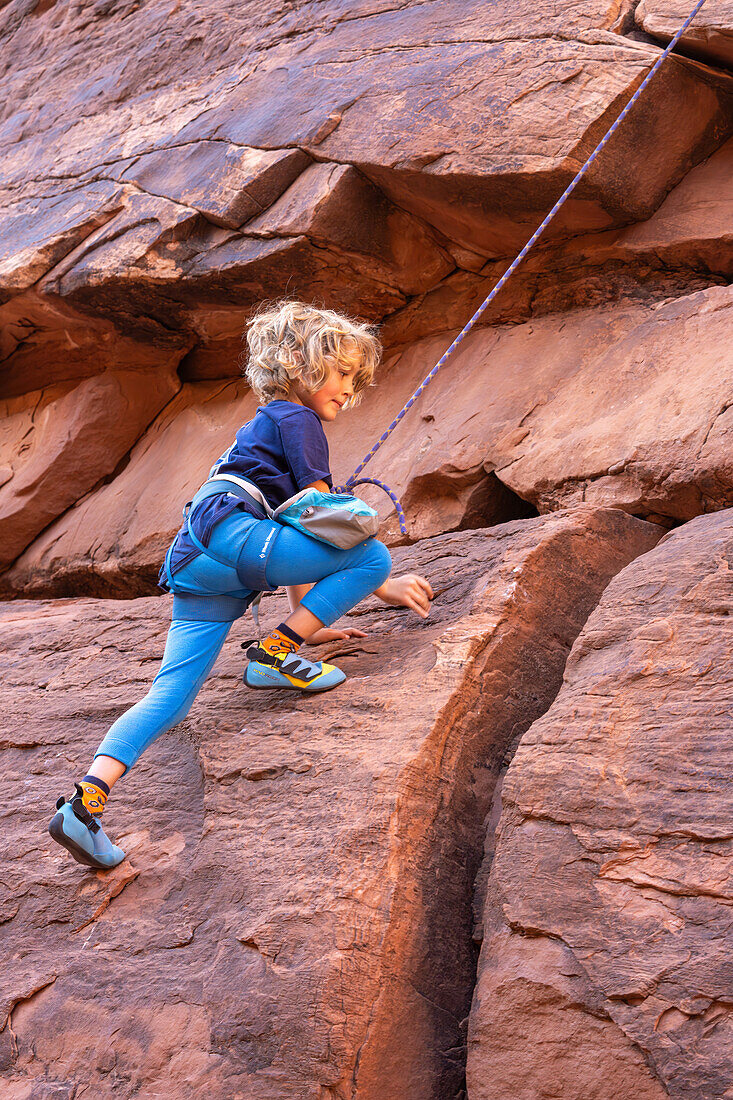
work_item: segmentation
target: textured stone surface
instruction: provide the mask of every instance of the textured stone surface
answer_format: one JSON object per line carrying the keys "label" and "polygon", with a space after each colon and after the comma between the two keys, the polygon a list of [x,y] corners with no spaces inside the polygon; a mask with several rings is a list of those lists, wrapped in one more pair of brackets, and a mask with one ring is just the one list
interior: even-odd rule
{"label": "textured stone surface", "polygon": [[[623,262],[631,266],[642,263],[653,264],[655,259],[666,267],[685,266],[702,274],[720,274],[729,278],[733,275],[733,141],[728,141],[706,161],[692,170],[670,194],[650,219],[600,238],[594,242],[597,247],[596,261],[608,259]],[[575,252],[591,259],[591,250],[584,251],[581,244]]]}
{"label": "textured stone surface", "polygon": [[730,731],[733,702],[732,621],[733,511],[695,518],[613,579],[572,649],[561,690],[552,707],[525,735],[503,783],[503,808],[488,888],[478,982],[469,1029],[468,1093],[471,1100],[510,1096],[515,1100],[562,1095],[565,1100],[614,1100],[621,1096],[706,1100],[731,1096],[731,838],[733,834],[733,788],[730,777]]}
{"label": "textured stone surface", "polygon": [[[59,297],[71,314],[109,320],[126,338],[190,352],[189,379],[232,375],[243,319],[260,298],[287,293],[318,298],[376,321],[398,312],[456,268],[471,271],[510,252],[529,235],[654,60],[659,47],[623,36],[629,21],[604,0],[525,6],[446,0],[421,4],[328,1],[269,6],[221,0],[203,10],[190,0],[168,4],[125,1],[88,5],[12,0],[0,9],[0,50],[5,98],[0,134],[5,152],[0,190],[0,297],[22,323],[42,304],[47,374],[32,389],[60,377],[67,341],[58,317]],[[733,126],[733,77],[675,57],[665,67],[552,228],[554,237],[594,231],[648,216],[691,167],[713,151]],[[302,203],[296,216],[283,217],[284,194],[294,186]],[[331,201],[313,210],[313,179]],[[14,352],[5,367],[18,377]]]}
{"label": "textured stone surface", "polygon": [[164,405],[173,397],[181,385],[174,371],[161,369],[146,372],[129,370],[108,371],[73,386],[56,387],[0,403],[0,570],[7,567],[46,526],[102,480],[111,474]]}
{"label": "textured stone surface", "polygon": [[[452,357],[371,466],[402,496],[413,534],[426,534],[461,514],[468,494],[490,473],[541,511],[585,501],[615,506],[667,522],[733,504],[731,432],[733,393],[733,296],[729,288],[718,287],[653,305],[629,302],[544,317],[521,325],[473,331]],[[452,332],[413,345],[395,360],[379,389],[392,389],[391,408],[397,409],[452,340]],[[358,443],[343,436],[340,451],[355,461],[363,456],[362,432]],[[386,413],[373,417],[379,423],[388,420]]]}
{"label": "textured stone surface", "polygon": [[[654,302],[729,281],[733,273],[733,141],[729,141],[704,162],[690,171],[649,219],[620,229],[580,236],[548,248],[542,238],[482,316],[481,325],[516,320],[579,307],[590,308],[625,299]],[[413,297],[408,305],[387,319],[381,331],[387,346],[407,345],[452,327],[461,327],[506,270],[507,261],[495,261],[450,275],[429,293]]]}
{"label": "textured stone surface", "polygon": [[[441,0],[423,4],[312,2],[269,8],[220,0],[205,12],[189,2],[74,4],[12,0],[0,9],[0,55],[6,97],[0,130],[6,152],[0,183],[0,398],[13,399],[109,371],[178,365],[183,382],[198,383],[238,377],[246,317],[263,298],[298,295],[384,323],[387,358],[380,390],[331,432],[336,479],[343,480],[504,269],[660,52],[633,21],[677,17],[670,7],[584,0],[532,6]],[[483,319],[495,328],[475,334],[370,469],[404,496],[412,538],[504,520],[587,500],[667,522],[731,504],[728,417],[732,371],[726,289],[731,274],[733,75],[678,56],[656,78],[547,235]],[[180,506],[242,420],[227,408],[229,389],[186,389],[175,409],[186,418],[176,427],[169,409],[142,439],[146,421],[129,421],[118,459],[139,439],[129,464],[79,505],[63,513],[81,495],[75,483],[40,526],[53,522],[2,582],[3,592],[125,594],[149,592],[163,550],[177,525]],[[29,541],[21,524],[1,559],[6,565]],[[725,23],[715,2],[698,28]],[[691,393],[684,378],[694,353],[697,385]],[[186,427],[208,423],[206,440]],[[383,537],[398,537],[392,516]]]}
{"label": "textured stone surface", "polygon": [[[109,876],[84,873],[42,831],[58,788],[79,774],[111,720],[146,689],[163,648],[166,600],[0,604],[4,799],[0,912],[0,1100],[71,1100],[82,1093],[259,1100],[461,1100],[465,1032],[477,957],[470,930],[477,913],[487,933],[471,1035],[470,1100],[724,1100],[730,1087],[726,779],[721,732],[729,717],[729,512],[694,520],[614,583],[576,652],[552,720],[536,723],[507,779],[498,859],[492,861],[503,777],[517,739],[554,699],[569,647],[608,579],[661,535],[628,512],[668,525],[733,505],[733,342],[733,83],[730,0],[708,0],[676,57],[665,66],[530,257],[368,470],[401,495],[416,546],[396,552],[400,563],[428,574],[438,595],[428,622],[368,604],[349,621],[370,627],[368,638],[329,647],[350,675],[347,689],[318,700],[243,695],[239,624],[188,721],[157,744],[116,791],[107,819],[132,859]],[[238,377],[244,322],[261,299],[298,296],[380,322],[388,354],[376,390],[328,428],[335,480],[344,481],[537,226],[688,13],[676,0],[543,0],[531,5],[505,0],[280,0],[263,6],[251,0],[0,0],[0,570],[1,595],[148,595],[183,505],[256,405]],[[383,495],[363,489],[383,515],[382,537],[398,538]],[[279,596],[263,604],[268,621],[284,617]],[[601,511],[531,515],[586,503]]]}
{"label": "textured stone surface", "polygon": [[128,464],[115,478],[85,498],[45,531],[0,581],[5,591],[21,589],[72,595],[81,591],[90,595],[147,595],[153,591],[166,550],[181,523],[181,510],[205,479],[212,464],[231,443],[238,428],[254,415],[257,403],[244,383],[232,381],[186,384],[132,450]]}
{"label": "textured stone surface", "polygon": [[[733,66],[733,3],[729,0],[706,0],[705,4],[681,39],[681,47],[690,54],[713,65]],[[666,43],[671,39],[688,15],[693,5],[687,5],[685,0],[641,0],[635,12],[636,22],[645,32]]]}
{"label": "textured stone surface", "polygon": [[186,347],[176,340],[163,347],[121,336],[110,321],[86,316],[59,299],[52,302],[35,291],[15,297],[0,309],[0,400],[22,396],[58,383],[77,382],[106,370],[158,368],[164,373],[179,361]]}
{"label": "textured stone surface", "polygon": [[308,156],[298,149],[264,150],[229,145],[218,141],[202,141],[141,155],[121,173],[121,178],[132,181],[147,192],[163,197],[168,197],[205,215],[208,221],[226,228],[236,229],[267,209],[300,174],[310,162]]}
{"label": "textured stone surface", "polygon": [[[733,297],[727,288],[715,288],[669,302],[619,321],[616,344],[605,353],[597,346],[608,339],[608,332],[599,332],[596,348],[578,349],[582,373],[558,395],[560,401],[542,404],[544,394],[537,394],[538,408],[526,417],[520,428],[528,433],[497,466],[497,473],[512,489],[545,508],[582,501],[615,505],[651,517],[683,519],[733,503],[733,476],[730,441],[733,395],[733,348],[729,342]],[[695,386],[690,387],[690,363],[695,363]]]}
{"label": "textured stone surface", "polygon": [[39,204],[36,198],[21,199],[3,211],[4,232],[0,246],[0,301],[4,302],[18,292],[29,288],[68,253],[72,251],[99,227],[111,218],[119,207],[122,189],[115,181],[105,180],[90,184],[80,192],[73,190],[51,195],[46,202]]}
{"label": "textured stone surface", "polygon": [[420,221],[392,204],[352,166],[322,163],[311,166],[267,212],[250,222],[248,229],[251,234],[278,237],[306,235],[316,246],[327,247],[331,244],[369,257],[382,279],[393,284],[405,295],[417,294],[432,286],[455,267],[448,253],[438,248],[434,239]]}
{"label": "textured stone surface", "polygon": [[[458,1095],[462,1077],[462,1022],[468,1011],[475,961],[471,938],[471,883],[482,852],[482,822],[505,749],[548,705],[558,688],[568,649],[610,576],[657,541],[660,530],[616,511],[580,511],[428,540],[396,554],[396,566],[426,573],[437,595],[427,621],[371,601],[350,617],[368,636],[326,648],[350,675],[347,687],[316,699],[243,691],[239,623],[186,722],[155,744],[116,789],[106,813],[109,831],[129,849],[129,859],[113,872],[93,874],[73,863],[42,831],[52,800],[82,769],[112,719],[145,692],[163,648],[168,600],[16,602],[0,608],[2,630],[4,810],[2,906],[4,950],[10,964],[3,966],[0,1053],[7,1097],[86,1088],[123,1097],[160,1094],[265,1100],[356,1097],[373,1100],[445,1100]],[[284,602],[278,595],[264,602],[265,623],[279,622]]]}

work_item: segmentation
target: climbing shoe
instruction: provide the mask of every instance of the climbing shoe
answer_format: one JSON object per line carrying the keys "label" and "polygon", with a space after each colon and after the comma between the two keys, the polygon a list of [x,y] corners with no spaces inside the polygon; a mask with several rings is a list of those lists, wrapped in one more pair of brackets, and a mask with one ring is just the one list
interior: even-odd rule
{"label": "climbing shoe", "polygon": [[281,651],[273,653],[256,644],[247,649],[246,654],[249,662],[244,669],[243,680],[246,685],[253,688],[283,688],[312,693],[330,690],[345,681],[346,675],[337,667],[324,663],[312,663],[296,653]]}
{"label": "climbing shoe", "polygon": [[111,842],[105,833],[98,818],[89,812],[83,803],[83,792],[80,783],[75,783],[76,793],[69,801],[60,796],[56,804],[57,812],[49,823],[48,830],[52,838],[68,850],[77,862],[96,869],[106,869],[116,866],[125,858],[125,852]]}

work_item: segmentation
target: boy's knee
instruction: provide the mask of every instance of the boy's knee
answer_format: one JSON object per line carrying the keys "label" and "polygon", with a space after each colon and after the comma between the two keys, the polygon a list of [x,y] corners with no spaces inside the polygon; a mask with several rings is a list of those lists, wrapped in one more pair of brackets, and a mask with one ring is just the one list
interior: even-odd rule
{"label": "boy's knee", "polygon": [[379,579],[375,587],[379,587],[390,575],[392,568],[392,562],[391,555],[387,547],[378,539],[371,540],[370,554],[372,566]]}

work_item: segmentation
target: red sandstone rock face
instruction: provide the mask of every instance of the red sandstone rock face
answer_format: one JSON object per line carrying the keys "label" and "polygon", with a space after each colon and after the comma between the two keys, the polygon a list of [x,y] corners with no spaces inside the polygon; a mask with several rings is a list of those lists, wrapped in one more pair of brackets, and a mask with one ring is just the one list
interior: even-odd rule
{"label": "red sandstone rock face", "polygon": [[[563,244],[547,248],[541,242],[518,269],[482,317],[481,324],[511,321],[577,307],[598,307],[620,298],[653,302],[707,288],[715,282],[729,282],[733,272],[733,141],[729,141],[674,188],[651,218],[625,228],[576,237]],[[474,272],[461,271],[450,276],[428,294],[417,297],[385,322],[383,336],[389,346],[408,344],[456,325],[459,329],[506,269],[505,261],[493,261],[477,267]]]}
{"label": "red sandstone rock face", "polygon": [[[0,735],[6,803],[0,910],[4,947],[0,1004],[0,1099],[30,1100],[79,1094],[214,1096],[227,1100],[459,1100],[475,960],[470,890],[490,821],[475,903],[486,933],[471,1028],[470,1099],[708,1100],[729,1095],[725,781],[719,778],[719,724],[726,719],[729,512],[692,522],[617,579],[577,646],[557,705],[532,728],[507,779],[499,849],[486,895],[504,766],[519,738],[555,697],[568,649],[611,576],[653,545],[661,531],[615,510],[525,517],[586,502],[670,523],[733,505],[733,373],[730,281],[733,274],[733,18],[728,0],[708,0],[688,35],[535,251],[369,469],[401,494],[416,547],[395,552],[398,562],[427,573],[439,595],[427,624],[369,605],[356,610],[370,637],[328,649],[350,674],[348,689],[318,701],[243,696],[240,652],[231,641],[187,722],[156,745],[117,790],[107,818],[132,858],[110,876],[86,874],[43,838],[56,782],[77,775],[112,719],[146,690],[163,647],[166,601],[16,603],[1,610],[5,734]],[[377,390],[328,429],[336,481],[345,479],[534,230],[688,12],[673,0],[494,3],[461,0],[195,4],[188,0],[0,0],[0,141],[0,562],[2,595],[147,595],[186,501],[256,405],[238,377],[244,320],[261,298],[297,295],[380,322],[388,353]],[[367,487],[390,543],[398,535],[384,498]],[[432,539],[431,535],[523,517],[524,522]],[[285,609],[278,597],[264,604],[276,623]]]}
{"label": "red sandstone rock face", "polygon": [[[586,0],[523,10],[512,4],[342,5],[336,0],[270,9],[224,2],[205,14],[186,3],[164,11],[158,3],[81,6],[13,0],[0,11],[0,56],[5,62],[4,175],[0,183],[0,394],[31,408],[34,391],[79,382],[99,372],[178,367],[182,380],[197,383],[237,376],[247,312],[264,297],[299,294],[379,321],[389,355],[378,392],[331,433],[335,472],[343,481],[539,221],[660,51],[639,36],[630,6]],[[732,378],[727,292],[716,287],[733,273],[731,238],[733,77],[694,60],[674,57],[654,81],[549,233],[483,319],[496,327],[475,334],[370,468],[404,496],[412,538],[593,500],[666,522],[731,504],[728,416]],[[28,527],[36,505],[21,486],[25,518],[8,539],[0,569],[25,552],[1,583],[4,593],[148,593],[184,502],[239,424],[224,387],[187,390],[174,410],[189,417],[175,426],[171,409],[140,439],[160,403],[155,383],[110,449],[101,484],[73,473],[53,509]],[[84,419],[83,387],[63,398],[75,422]],[[638,25],[677,13],[646,4],[636,10]],[[720,3],[697,26],[727,26]],[[396,523],[380,500],[387,540],[397,538]],[[0,455],[0,482],[14,464]],[[687,383],[692,356],[699,385]],[[194,435],[201,422],[211,425],[207,438]],[[127,468],[117,465],[137,439]]]}
{"label": "red sandstone rock face", "polygon": [[[2,358],[2,373],[0,377],[0,400],[22,396],[58,383],[79,381],[107,370],[159,368],[165,373],[180,360],[182,352],[179,340],[176,347],[157,347],[120,336],[111,322],[98,318],[82,317],[65,303],[57,300],[52,303],[35,290],[14,298],[1,308],[0,351]],[[63,340],[63,354],[59,357],[57,345],[61,332]]]}
{"label": "red sandstone rock face", "polygon": [[[420,432],[408,439],[395,433],[379,454],[379,473],[402,494],[415,533],[428,533],[445,515],[460,514],[462,486],[491,470],[509,488],[542,511],[583,501],[608,504],[657,519],[683,519],[733,503],[730,430],[733,399],[733,297],[729,288],[717,288],[650,306],[630,302],[547,317],[518,326],[473,332],[431,385],[414,414],[424,421]],[[397,404],[423,376],[426,364],[437,360],[453,333],[412,346],[396,363]],[[694,362],[695,385],[689,384]]]}
{"label": "red sandstone rock face", "polygon": [[111,473],[141,434],[181,385],[174,371],[159,369],[153,372],[109,371],[86,380],[72,388],[68,384],[0,403],[0,569],[6,568],[48,524]]}
{"label": "red sandstone rock face", "polygon": [[254,415],[257,403],[244,383],[233,380],[185,385],[131,452],[129,463],[112,481],[81,501],[39,537],[5,577],[6,591],[19,587],[69,596],[82,590],[95,595],[149,594],[153,590],[167,547],[181,523],[181,510],[205,479],[212,464],[231,443],[238,427]]}
{"label": "red sandstone rock face", "polygon": [[622,1096],[706,1100],[730,1095],[730,901],[732,808],[729,755],[731,705],[733,701],[731,566],[733,559],[733,511],[698,518],[672,534],[612,581],[572,649],[560,693],[550,710],[525,735],[503,783],[503,806],[484,914],[484,939],[469,1032],[468,1093],[471,1100],[510,1096],[515,1100],[561,1095],[566,1100],[614,1100]]}
{"label": "red sandstone rock face", "polygon": [[[733,3],[729,0],[707,0],[681,40],[681,45],[689,54],[713,65],[730,66],[733,62]],[[692,7],[681,0],[641,0],[635,12],[636,24],[648,34],[667,43],[684,21]]]}
{"label": "red sandstone rock face", "polygon": [[[41,303],[47,308],[5,366],[17,380],[16,354],[27,352],[44,333],[46,383],[63,371],[65,331],[83,332],[86,318],[110,320],[129,340],[191,352],[188,379],[231,375],[244,319],[257,300],[284,292],[318,298],[376,320],[397,313],[456,269],[472,272],[511,253],[529,235],[659,52],[656,46],[623,36],[630,22],[604,0],[521,6],[452,0],[416,5],[317,3],[269,7],[220,1],[214,13],[190,3],[77,6],[12,0],[0,12],[0,48],[5,59],[4,165],[0,294],[17,323]],[[733,78],[682,57],[670,61],[557,221],[550,235],[571,236],[648,216],[689,169],[717,147],[733,125]],[[68,324],[58,324],[61,303]]]}
{"label": "red sandstone rock face", "polygon": [[[656,48],[627,39],[630,19],[592,3],[536,12],[525,31],[514,8],[456,9],[450,3],[379,12],[306,8],[261,24],[255,10],[228,12],[263,62],[241,89],[220,74],[230,72],[217,19],[207,26],[208,64],[195,32],[173,78],[163,39],[151,53],[141,43],[155,33],[156,7],[78,13],[65,7],[3,8],[4,45],[53,67],[64,111],[48,102],[40,115],[27,70],[9,69],[7,200],[0,265],[3,372],[0,391],[14,397],[51,383],[66,385],[93,373],[176,363],[189,383],[237,375],[244,317],[261,297],[300,293],[385,321],[383,340],[399,351],[385,362],[380,388],[331,432],[334,472],[343,480],[502,271],[506,254],[530,232],[615,106],[630,72],[640,74]],[[404,497],[412,537],[511,518],[589,500],[667,522],[731,504],[729,408],[733,384],[728,293],[714,286],[733,274],[731,142],[689,173],[648,220],[623,229],[597,230],[642,213],[642,189],[652,210],[671,183],[723,136],[731,121],[729,76],[676,60],[623,130],[629,147],[643,127],[644,169],[665,178],[659,190],[623,141],[557,230],[518,271],[485,320],[512,324],[475,333],[369,469]],[[95,481],[72,478],[53,517],[64,512],[3,578],[4,593],[148,593],[182,505],[253,406],[222,384],[190,390],[140,440],[126,469],[83,500]],[[84,41],[84,65],[101,65],[94,119],[68,100],[64,56],[77,56]],[[103,74],[124,54],[140,79],[111,92]],[[347,77],[339,58],[346,51],[354,99],[333,109],[332,97]],[[24,550],[34,532],[21,525],[9,541],[3,566]],[[423,89],[457,87],[449,119]],[[143,430],[145,417],[126,426],[111,470]],[[512,61],[518,42],[531,43],[539,65],[524,70]],[[378,494],[365,490],[385,517],[384,538],[396,539],[396,523]],[[670,110],[691,79],[695,106]],[[44,131],[44,164],[24,128]],[[305,113],[284,110],[296,84]],[[143,95],[153,95],[161,113],[139,112]],[[370,105],[369,150],[363,145],[363,105]],[[142,405],[153,413],[160,403],[155,383]],[[419,125],[404,122],[420,101]],[[329,80],[314,76],[314,56]],[[679,141],[698,151],[680,156]],[[191,411],[177,427],[174,414]]]}
{"label": "red sandstone rock face", "polygon": [[[1,908],[7,964],[2,969],[0,1056],[8,1098],[87,1087],[125,1097],[160,1094],[267,1100],[359,1097],[363,1100],[445,1100],[458,1095],[463,1072],[461,1051],[475,964],[470,932],[471,885],[482,851],[482,822],[506,747],[551,703],[570,645],[612,574],[657,543],[659,529],[618,512],[585,510],[433,539],[395,553],[397,568],[423,571],[435,585],[436,601],[426,622],[372,600],[352,617],[369,635],[327,649],[349,674],[348,688],[315,700],[245,692],[240,681],[244,624],[238,626],[186,723],[154,745],[116,790],[106,813],[109,831],[128,847],[130,858],[112,873],[87,873],[45,838],[38,808],[80,772],[113,717],[142,695],[162,653],[168,600],[16,602],[0,608],[4,694],[3,772],[6,802]],[[275,596],[262,609],[268,624],[282,617],[283,599]]]}

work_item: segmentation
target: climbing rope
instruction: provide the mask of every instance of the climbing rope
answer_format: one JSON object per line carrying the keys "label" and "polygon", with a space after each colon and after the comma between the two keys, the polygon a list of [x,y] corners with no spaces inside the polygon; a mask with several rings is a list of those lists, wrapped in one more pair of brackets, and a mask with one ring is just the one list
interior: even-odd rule
{"label": "climbing rope", "polygon": [[396,496],[387,485],[376,479],[357,477],[372,459],[451,355],[474,326],[483,313],[512,275],[574,190],[631,109],[702,7],[706,0],[698,0],[693,9],[659,57],[625,107],[542,222],[538,227],[488,295],[439,360],[411,396],[383,434],[363,459],[345,485],[336,487],[334,491],[338,493],[349,493],[355,486],[367,483],[374,484],[386,491],[396,506],[401,531],[404,535],[408,534],[403,510]]}

